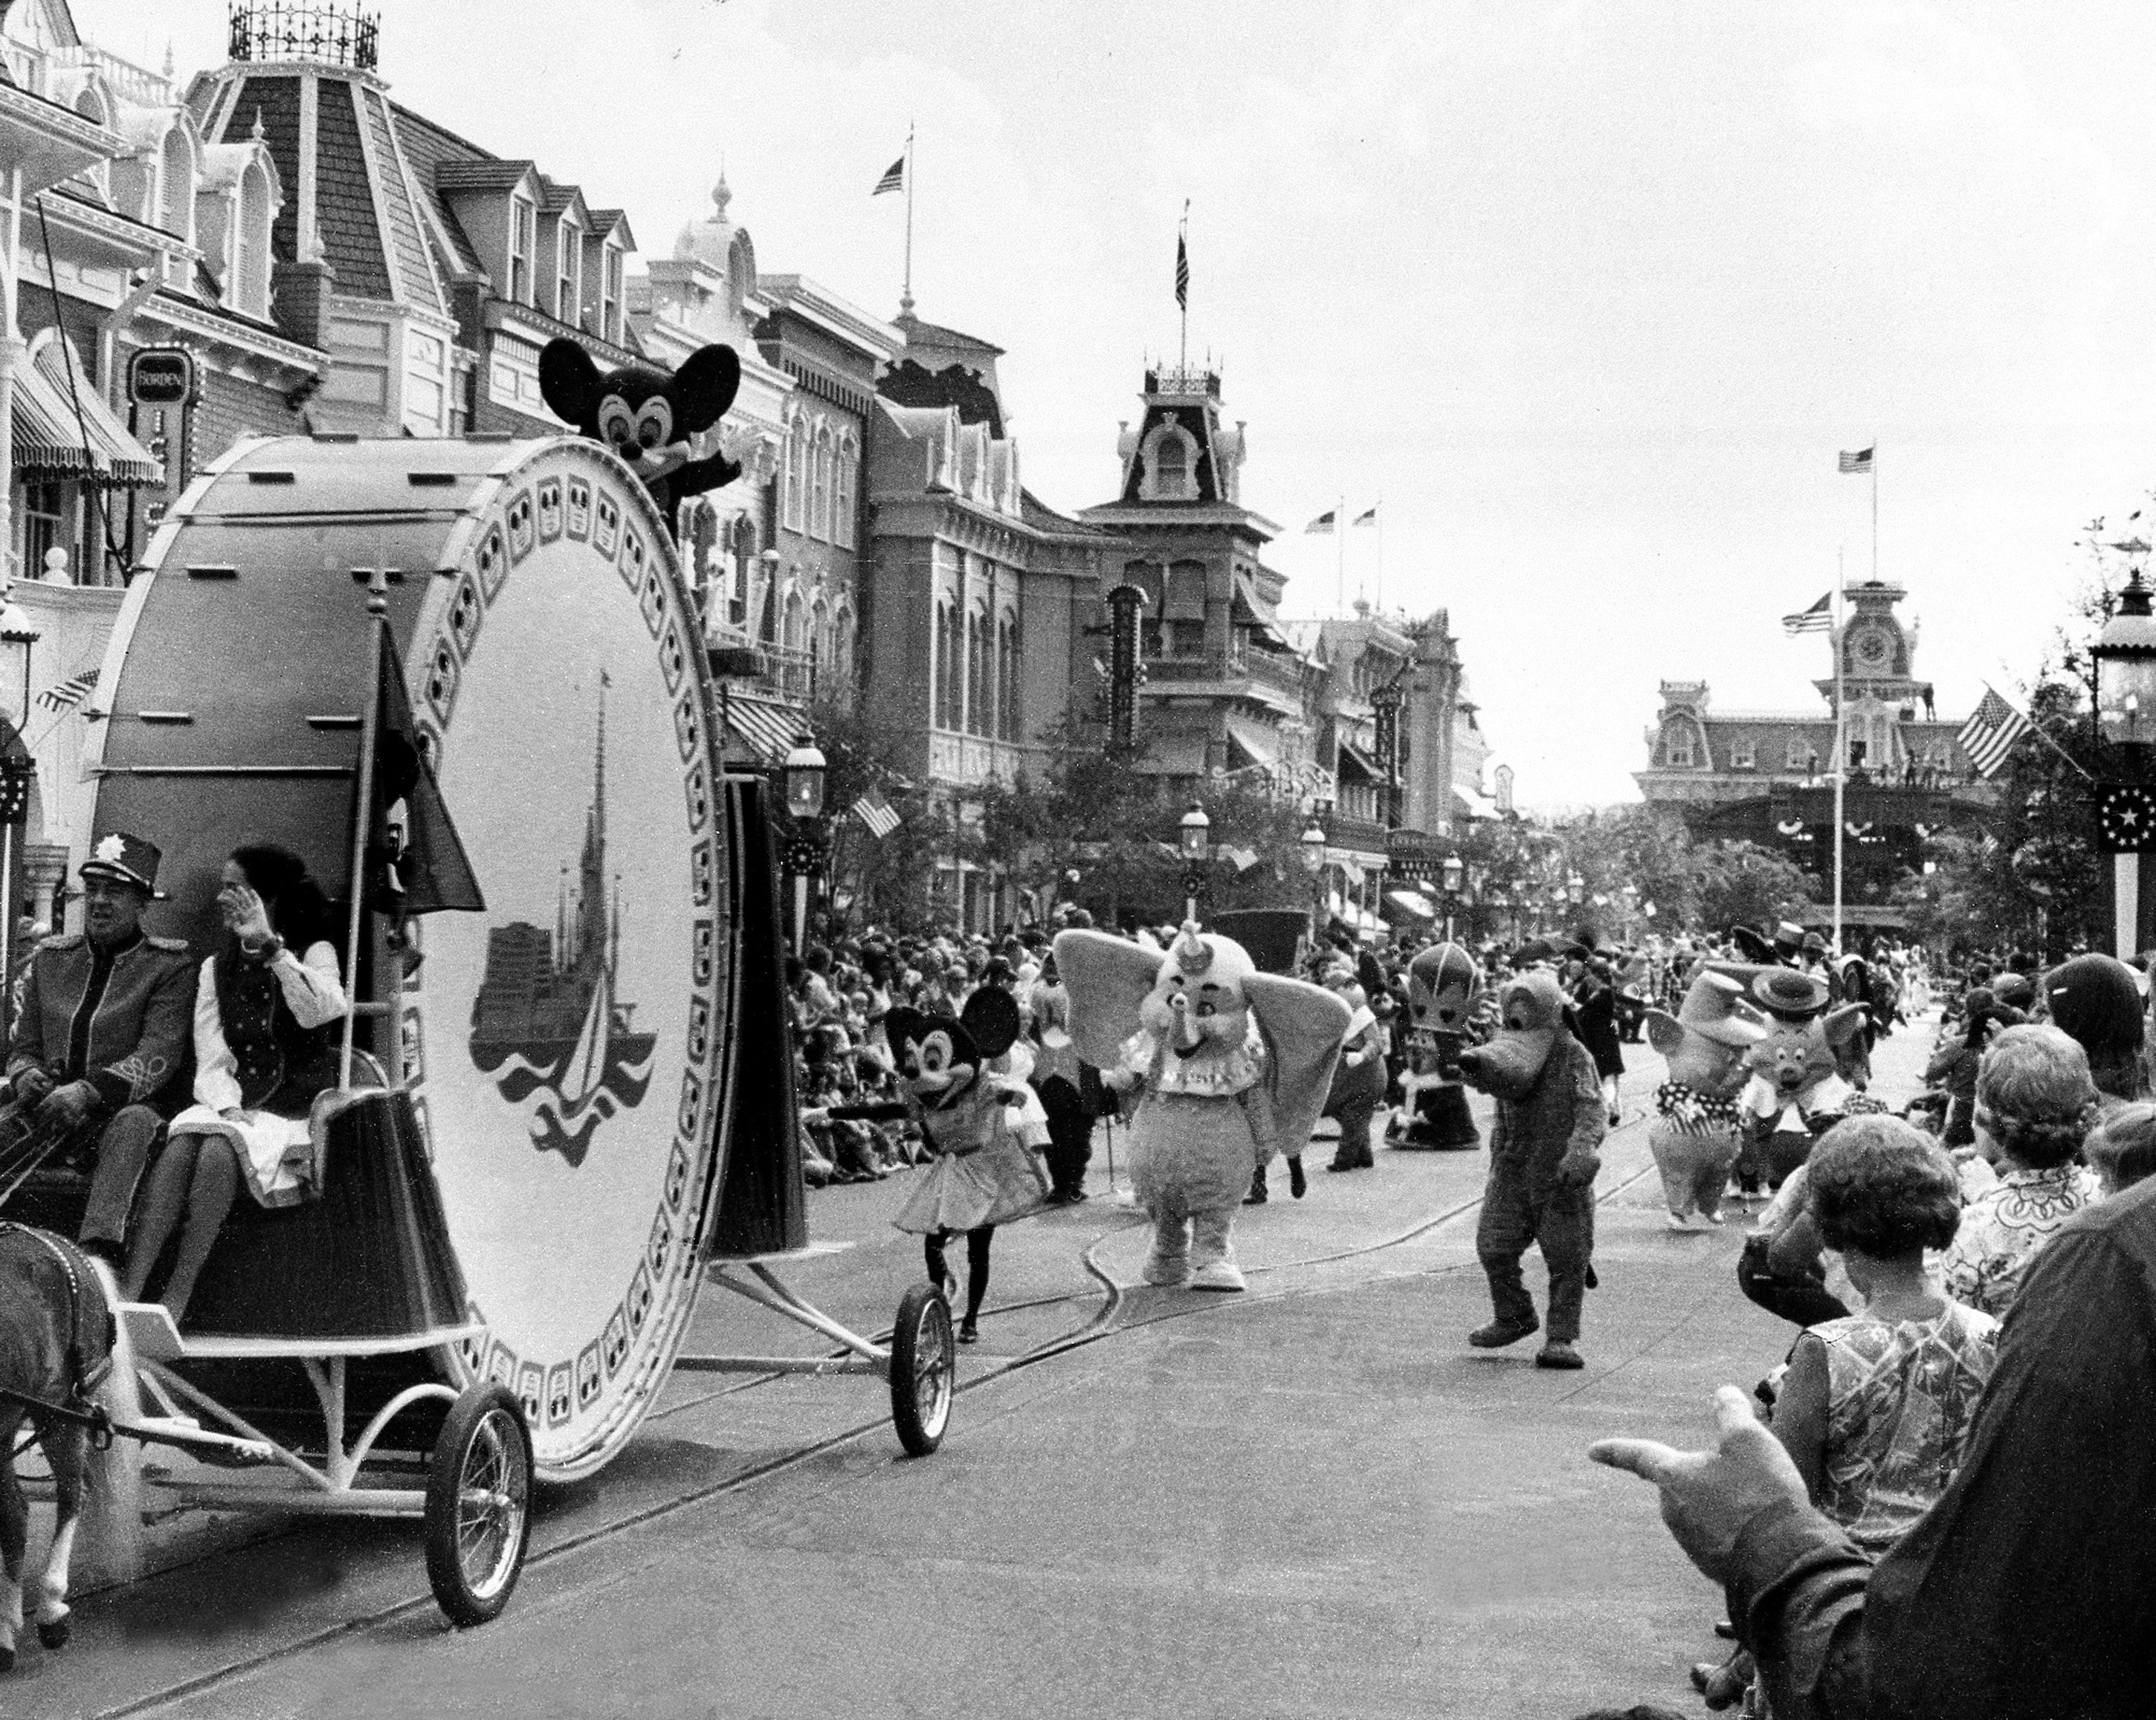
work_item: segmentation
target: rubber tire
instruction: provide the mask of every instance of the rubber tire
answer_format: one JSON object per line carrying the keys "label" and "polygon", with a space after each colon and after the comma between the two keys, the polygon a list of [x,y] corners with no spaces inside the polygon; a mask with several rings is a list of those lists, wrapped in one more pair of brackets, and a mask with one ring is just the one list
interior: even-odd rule
{"label": "rubber tire", "polygon": [[[459,1629],[485,1623],[501,1615],[515,1588],[528,1552],[533,1461],[529,1433],[520,1400],[500,1383],[488,1382],[469,1387],[454,1400],[438,1436],[429,1464],[425,1515],[427,1570],[434,1595],[444,1615]],[[481,1594],[472,1588],[459,1557],[458,1508],[465,1462],[483,1425],[496,1415],[505,1415],[513,1430],[512,1461],[521,1462],[524,1504],[516,1529],[514,1553],[506,1576],[490,1593]]]}
{"label": "rubber tire", "polygon": [[[914,1458],[931,1455],[938,1448],[947,1428],[955,1384],[955,1346],[948,1302],[938,1286],[923,1282],[910,1287],[902,1298],[894,1322],[889,1363],[889,1379],[894,1425],[903,1447]],[[939,1402],[924,1408],[920,1400],[917,1372],[921,1356],[924,1326],[940,1346],[944,1376]]]}

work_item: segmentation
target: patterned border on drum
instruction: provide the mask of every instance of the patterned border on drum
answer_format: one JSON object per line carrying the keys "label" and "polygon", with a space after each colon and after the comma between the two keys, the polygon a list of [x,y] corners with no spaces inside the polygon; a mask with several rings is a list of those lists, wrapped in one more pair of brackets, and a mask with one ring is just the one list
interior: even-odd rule
{"label": "patterned border on drum", "polygon": [[[484,614],[537,543],[567,537],[612,561],[638,604],[670,693],[687,821],[694,925],[688,952],[691,1005],[674,1137],[647,1243],[599,1333],[570,1357],[521,1357],[490,1331],[456,1348],[447,1358],[459,1384],[495,1379],[518,1393],[537,1440],[561,1435],[629,1368],[629,1382],[603,1419],[583,1430],[568,1451],[534,1466],[542,1480],[568,1481],[594,1471],[613,1456],[654,1399],[690,1316],[701,1276],[698,1233],[714,1178],[720,1175],[712,1097],[722,1071],[727,1020],[721,942],[710,913],[722,861],[723,821],[714,817],[711,761],[719,756],[715,702],[702,655],[684,644],[701,631],[662,525],[637,480],[588,444],[566,440],[542,445],[498,475],[504,480],[459,579],[439,584],[417,626],[408,660],[420,742],[438,766],[454,736],[454,704],[463,665],[480,646]],[[416,1065],[428,1004],[422,985],[403,997],[398,1026]],[[424,1118],[424,1069],[413,1077],[415,1107]],[[475,1301],[468,1317],[485,1322],[486,1312]],[[570,470],[546,470],[566,455]]]}

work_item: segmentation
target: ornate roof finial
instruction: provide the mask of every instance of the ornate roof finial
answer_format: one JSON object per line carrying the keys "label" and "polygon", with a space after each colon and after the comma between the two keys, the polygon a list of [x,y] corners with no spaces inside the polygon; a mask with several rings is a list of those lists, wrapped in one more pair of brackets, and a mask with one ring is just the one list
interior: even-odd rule
{"label": "ornate roof finial", "polygon": [[722,158],[720,177],[711,193],[714,211],[713,220],[719,224],[725,224],[727,220],[727,210],[732,194],[726,178]]}
{"label": "ornate roof finial", "polygon": [[258,142],[263,141],[265,134],[262,110],[258,104],[255,110],[253,123],[250,131],[250,140]]}

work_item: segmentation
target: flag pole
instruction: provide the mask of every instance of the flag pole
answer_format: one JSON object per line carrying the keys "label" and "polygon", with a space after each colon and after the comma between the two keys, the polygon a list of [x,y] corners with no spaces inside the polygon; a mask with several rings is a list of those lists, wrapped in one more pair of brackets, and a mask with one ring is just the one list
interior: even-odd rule
{"label": "flag pole", "polygon": [[1875,438],[1871,448],[1871,456],[1869,463],[1871,479],[1871,579],[1876,583],[1879,578],[1878,532],[1878,475],[1877,444]]}
{"label": "flag pole", "polygon": [[1348,528],[1348,518],[1343,490],[1339,496],[1335,514],[1335,532],[1337,548],[1336,611],[1343,618],[1347,612],[1345,596],[1345,544]]}
{"label": "flag pole", "polygon": [[1376,567],[1374,583],[1374,609],[1382,615],[1383,608],[1383,515],[1382,510],[1382,493],[1373,510],[1376,534]]}
{"label": "flag pole", "polygon": [[[1187,290],[1178,290],[1179,322],[1178,371],[1187,371],[1187,339],[1188,321]],[[1178,257],[1187,264],[1187,234],[1189,201],[1187,198],[1178,229]]]}
{"label": "flag pole", "polygon": [[1832,947],[1836,956],[1841,952],[1844,888],[1845,795],[1847,760],[1843,638],[1845,556],[1839,549],[1830,632],[1835,660],[1833,901],[1832,908]]}
{"label": "flag pole", "polygon": [[915,194],[914,123],[910,119],[906,154],[905,184],[906,203],[904,268],[901,301],[901,314],[911,314],[914,305],[911,285],[911,273],[913,234],[914,198]]}

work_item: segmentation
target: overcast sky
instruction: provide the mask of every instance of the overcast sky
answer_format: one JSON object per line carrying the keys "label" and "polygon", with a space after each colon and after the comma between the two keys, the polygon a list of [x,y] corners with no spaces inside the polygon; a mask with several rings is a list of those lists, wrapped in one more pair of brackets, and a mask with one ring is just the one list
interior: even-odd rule
{"label": "overcast sky", "polygon": [[[1870,483],[1836,474],[1836,451],[1877,444],[1880,570],[1907,584],[1943,716],[2030,675],[2089,572],[2082,523],[2124,521],[2156,482],[2152,106],[2156,9],[2143,3],[1485,3],[902,0],[382,0],[382,72],[402,102],[629,213],[644,248],[664,254],[724,167],[765,271],[803,273],[885,316],[897,310],[903,200],[868,193],[918,125],[914,283],[920,315],[994,341],[1029,487],[1071,511],[1112,495],[1117,419],[1133,416],[1145,357],[1175,351],[1174,225],[1190,199],[1191,349],[1219,358],[1229,415],[1250,423],[1243,501],[1283,528],[1270,559],[1291,578],[1289,613],[1318,614],[1335,601],[1335,542],[1301,530],[1344,492],[1352,514],[1381,499],[1386,604],[1450,609],[1490,737],[1530,806],[1630,800],[1660,679],[1707,679],[1719,706],[1820,708],[1808,682],[1829,666],[1820,640],[1786,641],[1776,619],[1822,593],[1845,547],[1852,578],[1871,569]],[[223,0],[74,0],[87,38],[154,65],[170,44],[182,74],[222,57]],[[1377,582],[1377,532],[1351,533],[1348,595]]]}

